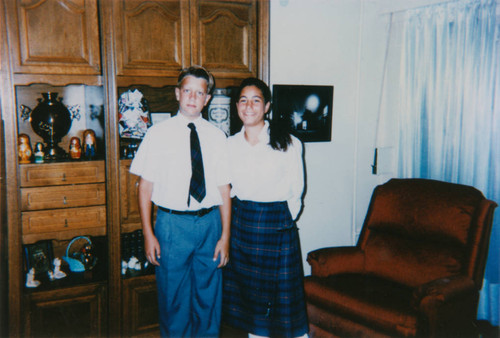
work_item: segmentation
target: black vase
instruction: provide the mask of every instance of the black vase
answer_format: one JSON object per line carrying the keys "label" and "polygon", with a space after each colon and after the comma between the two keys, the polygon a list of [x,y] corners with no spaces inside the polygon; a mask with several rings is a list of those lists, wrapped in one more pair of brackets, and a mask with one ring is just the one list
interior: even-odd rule
{"label": "black vase", "polygon": [[61,140],[70,130],[72,122],[71,114],[63,103],[61,98],[57,99],[58,93],[52,92],[47,92],[45,93],[41,93],[44,99],[38,99],[39,103],[31,113],[31,124],[32,128],[36,134],[42,137],[47,146],[46,149],[46,159],[59,159],[67,157],[66,153],[58,144]]}

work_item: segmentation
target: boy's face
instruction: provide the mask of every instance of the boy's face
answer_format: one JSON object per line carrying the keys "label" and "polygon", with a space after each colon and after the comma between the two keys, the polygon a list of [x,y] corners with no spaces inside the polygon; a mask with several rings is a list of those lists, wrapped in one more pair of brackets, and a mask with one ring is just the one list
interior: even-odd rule
{"label": "boy's face", "polygon": [[179,103],[179,112],[189,119],[194,119],[199,117],[203,108],[208,102],[211,96],[207,94],[207,83],[205,79],[196,77],[189,75],[184,78],[181,84],[180,88],[175,88],[175,92],[176,98]]}

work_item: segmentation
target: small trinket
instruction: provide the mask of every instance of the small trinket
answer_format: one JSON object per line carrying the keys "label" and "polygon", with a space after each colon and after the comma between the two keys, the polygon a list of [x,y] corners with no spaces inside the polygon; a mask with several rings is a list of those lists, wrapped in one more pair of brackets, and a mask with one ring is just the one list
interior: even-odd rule
{"label": "small trinket", "polygon": [[18,137],[18,155],[19,163],[24,164],[31,163],[32,150],[29,136],[26,134],[20,134]]}
{"label": "small trinket", "polygon": [[83,135],[84,143],[84,155],[86,159],[90,160],[95,158],[96,154],[96,138],[95,133],[92,129],[89,129],[85,130]]}
{"label": "small trinket", "polygon": [[72,137],[70,140],[69,150],[70,158],[73,159],[80,159],[81,157],[82,150],[81,147],[80,139],[77,137]]}
{"label": "small trinket", "polygon": [[37,142],[35,146],[34,157],[34,162],[37,163],[44,163],[45,152],[44,151],[44,146],[41,142]]}

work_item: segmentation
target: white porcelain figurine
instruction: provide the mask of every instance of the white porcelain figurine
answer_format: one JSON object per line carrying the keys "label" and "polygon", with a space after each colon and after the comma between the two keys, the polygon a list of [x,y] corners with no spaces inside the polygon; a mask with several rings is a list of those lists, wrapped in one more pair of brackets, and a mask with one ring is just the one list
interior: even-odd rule
{"label": "white porcelain figurine", "polygon": [[60,270],[61,266],[61,259],[56,257],[53,261],[54,269],[54,278],[59,279],[66,277],[66,273]]}
{"label": "white porcelain figurine", "polygon": [[35,269],[33,268],[31,268],[27,274],[26,279],[26,287],[31,288],[39,287],[40,283],[38,280],[35,280]]}

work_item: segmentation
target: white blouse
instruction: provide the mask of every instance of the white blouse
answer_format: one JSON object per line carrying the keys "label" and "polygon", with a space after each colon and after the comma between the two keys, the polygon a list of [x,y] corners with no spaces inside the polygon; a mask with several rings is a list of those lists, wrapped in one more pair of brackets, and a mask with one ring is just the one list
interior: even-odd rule
{"label": "white blouse", "polygon": [[235,196],[242,200],[248,200],[258,202],[267,202],[286,201],[293,219],[296,219],[302,206],[302,196],[304,188],[304,174],[302,154],[302,144],[298,139],[292,136],[292,142],[288,147],[286,152],[272,149],[269,143],[269,124],[265,120],[265,125],[259,136],[259,142],[253,146],[244,138],[244,126],[241,131],[228,139],[231,184],[232,184],[231,197]]}

